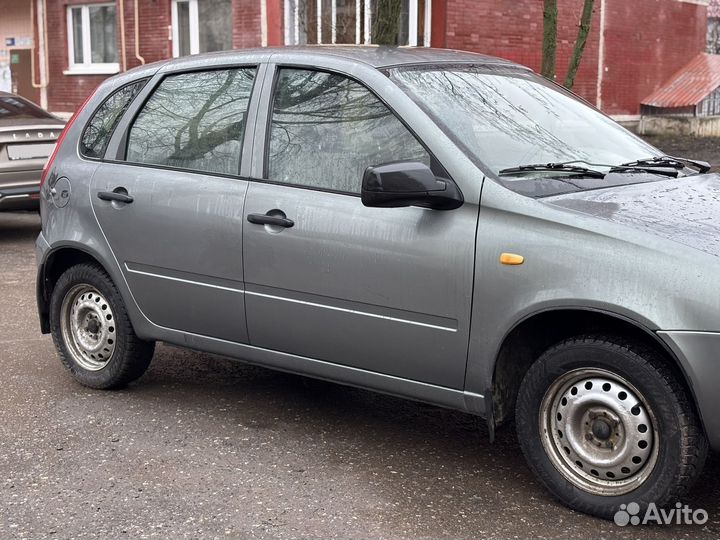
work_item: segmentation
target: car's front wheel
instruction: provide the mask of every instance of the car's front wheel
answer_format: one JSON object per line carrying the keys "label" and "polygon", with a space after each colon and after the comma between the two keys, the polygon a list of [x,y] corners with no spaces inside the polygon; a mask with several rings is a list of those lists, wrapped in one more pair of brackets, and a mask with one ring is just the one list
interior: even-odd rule
{"label": "car's front wheel", "polygon": [[606,336],[580,336],[560,343],[546,351],[531,367],[521,383],[516,410],[516,422],[519,441],[529,465],[549,490],[570,507],[589,514],[611,519],[622,504],[637,503],[643,510],[653,503],[660,507],[667,506],[683,496],[700,473],[707,453],[707,442],[687,392],[659,354],[641,345]]}
{"label": "car's front wheel", "polygon": [[50,305],[50,325],[54,342],[63,363],[77,381],[89,387],[105,389],[120,387],[140,377],[150,364],[154,350],[154,343],[139,339],[133,329],[121,296],[111,279],[102,268],[93,264],[80,264],[70,268],[63,273],[53,288]]}

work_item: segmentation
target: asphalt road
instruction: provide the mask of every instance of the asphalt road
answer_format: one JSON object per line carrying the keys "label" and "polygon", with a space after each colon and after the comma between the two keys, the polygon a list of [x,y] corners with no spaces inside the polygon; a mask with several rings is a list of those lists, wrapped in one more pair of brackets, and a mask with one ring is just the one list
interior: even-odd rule
{"label": "asphalt road", "polygon": [[40,220],[32,214],[0,214],[0,538],[147,538],[294,538],[465,538],[474,537],[523,538],[651,538],[720,536],[720,459],[713,455],[702,479],[685,502],[708,511],[711,520],[704,526],[622,527],[570,511],[554,501],[528,472],[512,431],[501,431],[495,445],[489,444],[485,430],[468,415],[246,365],[210,355],[160,345],[148,374],[126,389],[114,392],[96,391],[79,386],[68,377],[57,358],[50,338],[40,334],[34,304],[34,243]]}

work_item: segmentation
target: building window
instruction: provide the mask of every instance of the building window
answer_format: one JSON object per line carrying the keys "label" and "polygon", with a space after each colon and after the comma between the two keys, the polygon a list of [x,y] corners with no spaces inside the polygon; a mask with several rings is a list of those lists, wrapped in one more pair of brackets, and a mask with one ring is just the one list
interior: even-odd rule
{"label": "building window", "polygon": [[311,44],[378,44],[391,45],[430,46],[430,34],[431,0],[285,0],[285,41],[286,45]]}
{"label": "building window", "polygon": [[114,4],[91,4],[85,5],[71,6],[67,8],[69,72],[94,73],[114,73],[119,71],[117,39],[116,38],[116,9]]}
{"label": "building window", "polygon": [[192,54],[232,49],[232,0],[172,0],[173,56],[177,57]]}

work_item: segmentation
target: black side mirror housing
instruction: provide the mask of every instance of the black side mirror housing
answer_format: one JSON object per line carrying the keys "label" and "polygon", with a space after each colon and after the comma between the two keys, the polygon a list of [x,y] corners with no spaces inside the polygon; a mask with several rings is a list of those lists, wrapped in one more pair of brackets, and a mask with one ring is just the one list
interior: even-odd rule
{"label": "black side mirror housing", "polygon": [[368,207],[380,207],[385,208],[415,206],[441,210],[451,210],[460,207],[464,201],[462,194],[454,182],[449,179],[438,178],[427,165],[417,162],[399,162],[367,168],[363,176],[361,194],[362,204]]}

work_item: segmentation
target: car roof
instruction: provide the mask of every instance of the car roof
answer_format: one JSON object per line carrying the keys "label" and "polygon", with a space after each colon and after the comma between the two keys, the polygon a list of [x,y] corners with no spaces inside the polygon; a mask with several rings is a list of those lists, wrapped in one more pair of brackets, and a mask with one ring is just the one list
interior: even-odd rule
{"label": "car roof", "polygon": [[354,62],[361,62],[376,68],[423,64],[453,64],[466,63],[480,65],[499,65],[524,69],[528,68],[500,58],[465,51],[420,47],[357,46],[351,45],[306,45],[302,46],[270,47],[234,50],[187,56],[167,61],[165,66],[172,69],[179,66],[190,68],[202,65],[210,60],[222,59],[227,62],[242,62],[245,57],[250,56],[268,61],[276,54],[290,53],[302,57],[307,56],[308,65],[312,63],[313,58],[330,57],[343,59]]}

